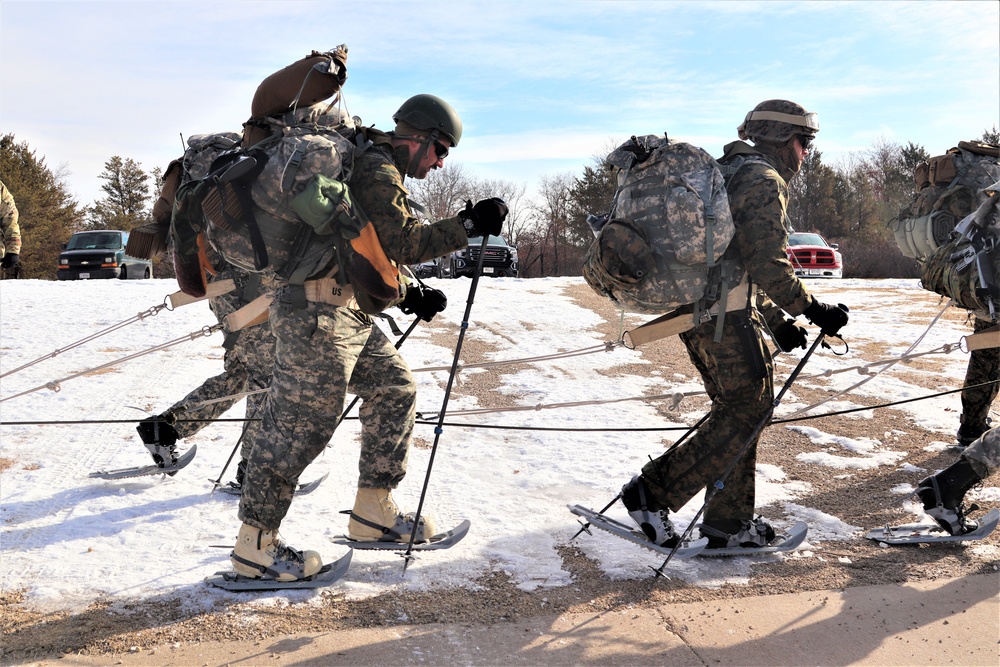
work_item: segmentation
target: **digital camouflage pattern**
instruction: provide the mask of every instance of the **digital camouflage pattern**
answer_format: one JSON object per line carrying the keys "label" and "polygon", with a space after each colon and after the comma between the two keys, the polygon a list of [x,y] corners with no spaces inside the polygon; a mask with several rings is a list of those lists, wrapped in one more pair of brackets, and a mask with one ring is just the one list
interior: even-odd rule
{"label": "digital camouflage pattern", "polygon": [[[335,237],[331,232],[316,235],[307,249],[301,252],[297,245],[297,237],[304,224],[291,205],[292,200],[306,189],[317,174],[336,180],[346,180],[350,173],[354,152],[354,145],[350,138],[354,133],[353,121],[335,108],[324,113],[328,105],[319,105],[286,114],[285,118],[271,120],[272,136],[249,149],[248,155],[263,163],[263,167],[248,186],[253,205],[251,213],[259,229],[267,250],[267,265],[258,269],[250,236],[244,224],[230,224],[220,210],[222,201],[215,203],[210,191],[206,198],[207,237],[214,247],[229,263],[246,271],[261,272],[270,278],[288,267],[290,261],[308,261],[313,268],[305,273],[311,276],[333,262]],[[238,209],[232,211],[227,207],[226,211],[239,217],[244,213]],[[235,196],[225,197],[226,203],[235,201]]]}
{"label": "digital camouflage pattern", "polygon": [[304,309],[288,309],[275,302],[271,307],[270,320],[278,345],[277,359],[260,430],[255,439],[246,472],[239,514],[244,523],[268,530],[277,529],[288,510],[300,474],[329,443],[338,424],[347,391],[361,397],[360,418],[362,427],[359,487],[394,489],[405,474],[409,444],[415,417],[415,382],[404,360],[369,317],[356,310],[311,302]]}
{"label": "digital camouflage pattern", "polygon": [[0,259],[7,254],[20,254],[21,246],[21,236],[18,221],[18,212],[14,198],[3,182],[0,182]]}
{"label": "digital camouflage pattern", "polygon": [[[975,262],[970,266],[961,270],[952,258],[955,253],[965,250],[971,245],[967,238],[961,237],[945,243],[931,253],[921,267],[921,283],[925,289],[948,297],[986,320],[990,317],[987,297],[978,291],[981,287],[979,268]],[[1000,194],[994,194],[977,209],[975,220],[984,233],[993,237],[1000,244]],[[1000,245],[997,245],[987,256],[995,280],[1000,280]],[[1000,314],[1000,303],[994,301],[994,309]]]}
{"label": "digital camouflage pattern", "polygon": [[[993,428],[985,433],[961,453],[973,463],[973,467],[983,480],[1000,469],[1000,428]],[[984,472],[979,466],[986,467]]]}
{"label": "digital camouflage pattern", "polygon": [[[680,335],[712,401],[709,417],[695,433],[676,448],[646,464],[641,470],[651,494],[665,507],[677,512],[701,490],[715,483],[734,460],[760,420],[771,412],[773,400],[773,367],[759,330],[760,323],[755,312],[749,320],[744,313],[731,313],[724,319],[722,340],[716,344],[714,321]],[[724,520],[752,518],[755,501],[755,469],[757,444],[755,439],[706,509],[704,520],[711,523]],[[748,359],[748,352],[752,353],[754,360]]]}
{"label": "digital camouflage pattern", "polygon": [[[270,322],[277,341],[276,362],[261,429],[254,441],[240,504],[240,519],[265,531],[277,529],[288,510],[299,475],[330,441],[339,420],[347,390],[361,398],[362,439],[358,486],[365,488],[395,488],[404,477],[415,413],[416,385],[404,360],[367,315],[357,310],[312,302],[303,309],[285,308],[277,300],[270,308]],[[356,158],[349,186],[354,198],[371,219],[387,257],[401,264],[413,264],[446,254],[467,245],[467,233],[458,217],[423,225],[411,212],[401,173],[406,161],[405,152],[393,152],[385,134],[368,131],[375,145]]]}
{"label": "digital camouflage pattern", "polygon": [[959,146],[952,149],[944,155],[934,157],[916,167],[914,178],[915,193],[912,200],[889,225],[902,254],[922,262],[940,246],[946,244],[955,225],[984,202],[988,196],[982,190],[1000,179],[1000,147],[970,142],[960,142]]}
{"label": "digital camouflage pattern", "polygon": [[[642,467],[642,474],[654,499],[676,512],[701,490],[719,480],[725,469],[733,462],[758,423],[768,418],[773,408],[773,367],[762,335],[763,317],[772,328],[785,319],[782,311],[799,316],[813,299],[794,272],[786,256],[787,236],[786,226],[787,184],[781,174],[791,175],[791,171],[772,154],[761,152],[739,141],[728,146],[723,160],[752,155],[764,162],[748,161],[731,179],[727,188],[736,232],[724,256],[744,267],[759,291],[753,300],[763,312],[731,313],[725,318],[720,342],[714,342],[716,322],[710,321],[680,335],[713,403],[708,419],[684,443]],[[756,452],[756,439],[704,511],[706,522],[753,518]]]}
{"label": "digital camouflage pattern", "polygon": [[[960,431],[974,434],[982,432],[988,428],[988,418],[992,403],[1000,392],[1000,383],[995,382],[1000,378],[1000,348],[994,347],[971,351],[961,397],[962,411]],[[993,322],[976,318],[974,324],[974,334],[993,326]],[[994,384],[978,387],[975,386],[992,381]]]}
{"label": "digital camouflage pattern", "polygon": [[815,136],[819,129],[817,114],[809,112],[799,104],[787,100],[775,99],[761,102],[745,117],[744,122],[736,129],[741,140],[752,140],[757,145],[764,144],[781,145],[786,143],[796,135]]}
{"label": "digital camouflage pattern", "polygon": [[734,230],[723,177],[714,159],[700,148],[654,135],[646,135],[625,143],[606,158],[618,171],[620,183],[607,221],[584,259],[583,276],[594,290],[629,311],[653,314],[669,313],[681,306],[699,301],[711,286],[711,267],[717,264],[732,238]]}
{"label": "digital camouflage pattern", "polygon": [[[228,398],[241,393],[267,389],[274,364],[275,341],[267,322],[259,325],[245,328],[240,331],[232,347],[224,352],[224,373],[213,376],[168,409],[165,414],[172,414],[183,420],[173,424],[180,439],[196,434],[238,402],[242,397]],[[229,267],[220,271],[214,280],[234,279],[236,290],[209,300],[209,307],[220,323],[255,296],[244,293],[249,279],[246,273]],[[241,447],[241,458],[248,459],[255,434],[260,428],[260,421],[247,421]],[[266,396],[266,392],[247,397],[245,416],[249,420],[262,418],[261,408]],[[204,402],[222,398],[227,399],[196,409],[188,409]],[[206,421],[183,421],[188,419]]]}

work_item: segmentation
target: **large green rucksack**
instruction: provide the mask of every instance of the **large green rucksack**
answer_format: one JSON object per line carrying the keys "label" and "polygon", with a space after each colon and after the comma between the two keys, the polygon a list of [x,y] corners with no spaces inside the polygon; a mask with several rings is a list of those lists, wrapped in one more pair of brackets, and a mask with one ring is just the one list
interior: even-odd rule
{"label": "large green rucksack", "polygon": [[950,298],[959,305],[975,313],[981,320],[996,320],[1000,310],[1000,193],[996,189],[1000,187],[998,182],[982,193],[988,197],[974,212],[963,218],[952,232],[949,240],[931,252],[922,264],[921,281],[924,288]]}
{"label": "large green rucksack", "polygon": [[609,213],[588,219],[597,236],[584,259],[583,276],[592,288],[622,308],[634,312],[661,315],[694,303],[693,323],[700,322],[710,306],[722,299],[740,282],[743,272],[736,264],[721,259],[735,232],[722,172],[717,162],[701,148],[656,135],[630,138],[605,159],[618,171],[618,184]]}
{"label": "large green rucksack", "polygon": [[982,191],[1000,179],[1000,146],[978,142],[962,142],[944,155],[933,157],[917,166],[914,175],[914,195],[910,203],[889,223],[901,252],[921,263],[940,246],[948,242],[951,232],[959,221],[978,207],[986,198]]}

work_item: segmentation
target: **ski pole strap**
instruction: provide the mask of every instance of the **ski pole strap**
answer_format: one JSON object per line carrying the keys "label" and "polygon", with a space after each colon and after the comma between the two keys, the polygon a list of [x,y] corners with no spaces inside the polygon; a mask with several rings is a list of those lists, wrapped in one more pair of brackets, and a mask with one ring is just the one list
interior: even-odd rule
{"label": "ski pole strap", "polygon": [[1000,347],[1000,324],[971,335],[961,337],[965,344],[966,349],[970,351]]}
{"label": "ski pole strap", "polygon": [[[673,312],[655,319],[623,334],[622,339],[631,350],[644,344],[670,336],[680,334],[690,330],[703,322],[695,319],[690,313],[680,314]],[[747,292],[745,288],[746,282],[742,282],[732,289],[711,308],[703,312],[703,316],[699,320],[708,319],[719,314],[720,304],[724,304],[724,312],[731,312],[745,308],[748,303]]]}
{"label": "ski pole strap", "polygon": [[227,279],[208,283],[206,290],[205,295],[201,297],[193,297],[181,291],[166,296],[171,308],[177,308],[182,306],[212,298],[226,294],[236,289],[235,282],[231,279]]}

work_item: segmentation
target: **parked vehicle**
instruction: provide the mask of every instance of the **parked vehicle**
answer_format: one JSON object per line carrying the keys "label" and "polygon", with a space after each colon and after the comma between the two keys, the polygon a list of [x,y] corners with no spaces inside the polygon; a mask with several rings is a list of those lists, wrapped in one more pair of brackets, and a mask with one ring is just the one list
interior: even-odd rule
{"label": "parked vehicle", "polygon": [[59,256],[57,276],[58,280],[101,279],[143,279],[152,277],[152,263],[148,260],[133,257],[124,253],[128,238],[128,232],[117,230],[99,230],[74,233]]}
{"label": "parked vehicle", "polygon": [[796,275],[802,277],[818,277],[843,278],[843,260],[837,244],[829,244],[823,236],[817,233],[794,232],[789,234],[788,239],[787,257],[792,264]]}
{"label": "parked vehicle", "polygon": [[[482,274],[497,277],[518,277],[518,257],[516,248],[509,245],[503,237],[490,235],[488,240],[483,262]],[[476,268],[483,239],[479,237],[470,237],[468,247],[455,252],[438,261],[438,277],[448,277],[457,278],[463,276],[472,276]]]}

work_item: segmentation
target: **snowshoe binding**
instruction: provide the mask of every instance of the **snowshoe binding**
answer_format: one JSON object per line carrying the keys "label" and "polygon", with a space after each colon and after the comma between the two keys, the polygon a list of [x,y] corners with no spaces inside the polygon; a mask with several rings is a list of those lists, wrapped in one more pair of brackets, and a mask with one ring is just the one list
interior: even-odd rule
{"label": "snowshoe binding", "polygon": [[[136,429],[142,441],[151,454],[155,464],[160,468],[176,466],[178,458],[176,444],[179,438],[179,434],[170,422],[171,416],[158,415],[144,420],[139,423]],[[166,473],[172,476],[176,471]]]}
{"label": "snowshoe binding", "polygon": [[414,530],[417,530],[413,543],[423,543],[437,534],[436,523],[431,517],[424,515],[420,517],[419,526],[414,526],[414,513],[403,514],[394,501],[389,489],[359,488],[353,510],[341,512],[350,515],[348,537],[352,540],[362,542],[379,541],[409,543]]}
{"label": "snowshoe binding", "polygon": [[668,509],[660,507],[650,494],[645,482],[641,476],[636,475],[622,487],[621,499],[630,516],[650,541],[659,546],[671,548],[675,547],[680,540],[668,515]]}
{"label": "snowshoe binding", "polygon": [[980,509],[977,505],[973,504],[966,508],[963,501],[966,492],[978,484],[982,480],[964,456],[957,462],[946,469],[920,482],[915,493],[923,504],[925,512],[936,521],[941,528],[950,535],[961,535],[978,530],[978,522],[967,519],[967,513]]}
{"label": "snowshoe binding", "polygon": [[280,582],[289,582],[308,578],[319,572],[323,566],[320,555],[314,551],[300,551],[287,546],[278,538],[277,531],[267,531],[244,523],[241,527],[236,544],[230,556],[233,567],[237,574],[249,578],[265,578]]}
{"label": "snowshoe binding", "polygon": [[708,539],[707,549],[724,549],[737,547],[748,548],[760,548],[769,546],[776,537],[776,533],[771,525],[759,516],[752,520],[737,520],[717,521],[710,525],[706,523],[699,524],[700,534]]}

